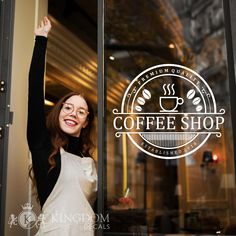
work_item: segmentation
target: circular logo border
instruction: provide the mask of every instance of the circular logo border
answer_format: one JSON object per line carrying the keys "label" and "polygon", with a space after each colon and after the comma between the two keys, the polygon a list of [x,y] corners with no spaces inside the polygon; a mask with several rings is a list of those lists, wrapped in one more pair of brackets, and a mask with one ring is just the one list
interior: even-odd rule
{"label": "circular logo border", "polygon": [[[146,74],[151,71],[157,69],[162,69],[170,67],[170,71],[172,69],[177,69],[187,71],[191,73],[196,76],[199,80],[205,87],[210,95],[209,97],[212,99],[211,103],[213,110],[214,114],[215,113],[217,112],[216,107],[216,103],[214,95],[210,87],[204,79],[197,73],[191,69],[187,67],[181,65],[175,64],[161,64],[159,65],[153,66],[145,70],[136,76],[127,88],[123,97],[121,107],[121,113],[127,113],[132,112],[133,107],[132,106],[128,107],[127,104],[130,104],[130,100],[131,100],[133,105],[134,103],[134,99],[136,98],[130,99],[132,98],[131,94],[135,94],[136,97],[138,92],[137,92],[135,84],[139,84],[139,88],[138,91],[150,80],[144,80],[143,85],[141,82],[141,87],[139,79]],[[164,156],[156,154],[153,153],[148,151],[141,146],[137,143],[135,141],[130,133],[127,133],[128,136],[130,140],[138,149],[151,156],[162,159],[176,159],[190,155],[196,151],[201,147],[203,146],[210,136],[211,135],[210,133],[206,134],[206,136],[203,141],[199,144],[197,145],[189,151],[185,152],[182,154],[177,154],[173,156]],[[182,77],[179,75],[174,74],[176,73],[172,73],[173,76]],[[155,76],[150,78],[152,79],[156,79],[154,77],[158,77],[159,76]],[[170,77],[171,73],[171,72],[167,73]],[[165,77],[165,74],[161,75]],[[196,87],[195,83],[191,82],[195,85]],[[210,107],[210,111],[212,112],[211,109]],[[200,93],[202,95],[201,90]],[[139,136],[141,136],[140,133]],[[135,89],[135,93],[134,92]]]}

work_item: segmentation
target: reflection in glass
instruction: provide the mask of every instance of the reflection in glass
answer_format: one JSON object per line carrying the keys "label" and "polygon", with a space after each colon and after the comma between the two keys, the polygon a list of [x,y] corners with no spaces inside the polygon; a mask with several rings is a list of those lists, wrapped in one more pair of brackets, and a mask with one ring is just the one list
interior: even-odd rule
{"label": "reflection in glass", "polygon": [[[106,206],[110,215],[111,227],[109,232],[120,233],[184,233],[215,234],[223,231],[234,222],[236,211],[234,195],[235,194],[234,149],[232,139],[231,117],[229,99],[229,83],[227,75],[226,45],[224,31],[224,20],[222,0],[208,1],[179,0],[131,1],[118,1],[106,0],[105,5],[105,74],[107,87],[107,187]],[[172,63],[187,66],[201,75],[211,87],[216,99],[217,107],[225,109],[225,122],[219,131],[223,134],[221,138],[211,135],[207,142],[199,149],[188,157],[172,160],[165,160],[152,157],[142,152],[124,135],[116,139],[113,124],[114,116],[112,110],[120,107],[123,95],[130,82],[141,72],[150,67],[165,63]],[[158,98],[163,93],[162,80],[152,85],[149,89]],[[176,97],[188,93],[188,86],[184,83],[177,83],[176,89]],[[150,101],[145,108],[145,112],[161,109],[155,104]],[[184,103],[182,109],[191,109],[192,103]],[[164,109],[176,109],[170,101],[167,107],[160,107]],[[170,77],[169,83],[173,82]],[[183,140],[189,138],[184,136]],[[175,142],[179,142],[177,138]]]}

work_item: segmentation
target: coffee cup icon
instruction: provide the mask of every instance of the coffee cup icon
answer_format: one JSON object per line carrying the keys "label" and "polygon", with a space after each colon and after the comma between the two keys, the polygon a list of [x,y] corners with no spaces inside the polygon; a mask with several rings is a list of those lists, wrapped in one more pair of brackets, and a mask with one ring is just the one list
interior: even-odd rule
{"label": "coffee cup icon", "polygon": [[178,106],[183,104],[184,103],[184,99],[180,97],[174,96],[163,96],[159,97],[159,103],[162,110],[159,111],[162,112],[178,112],[177,108]]}

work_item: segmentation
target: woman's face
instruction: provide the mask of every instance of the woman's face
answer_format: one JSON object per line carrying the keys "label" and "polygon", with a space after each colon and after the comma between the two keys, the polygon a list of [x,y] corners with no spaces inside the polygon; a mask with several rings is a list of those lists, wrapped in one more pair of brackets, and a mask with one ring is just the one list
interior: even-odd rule
{"label": "woman's face", "polygon": [[82,96],[76,95],[69,97],[65,102],[64,102],[59,115],[59,124],[62,131],[70,135],[75,137],[79,137],[80,135],[81,129],[86,127],[88,123],[87,119],[88,111],[88,106],[85,100]]}

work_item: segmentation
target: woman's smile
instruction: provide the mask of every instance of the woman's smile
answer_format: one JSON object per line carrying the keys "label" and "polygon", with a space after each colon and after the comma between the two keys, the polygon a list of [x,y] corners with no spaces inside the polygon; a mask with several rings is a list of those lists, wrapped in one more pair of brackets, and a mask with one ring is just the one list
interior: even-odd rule
{"label": "woman's smile", "polygon": [[74,127],[79,124],[75,121],[71,119],[65,119],[64,122],[65,120],[65,124],[71,127]]}

